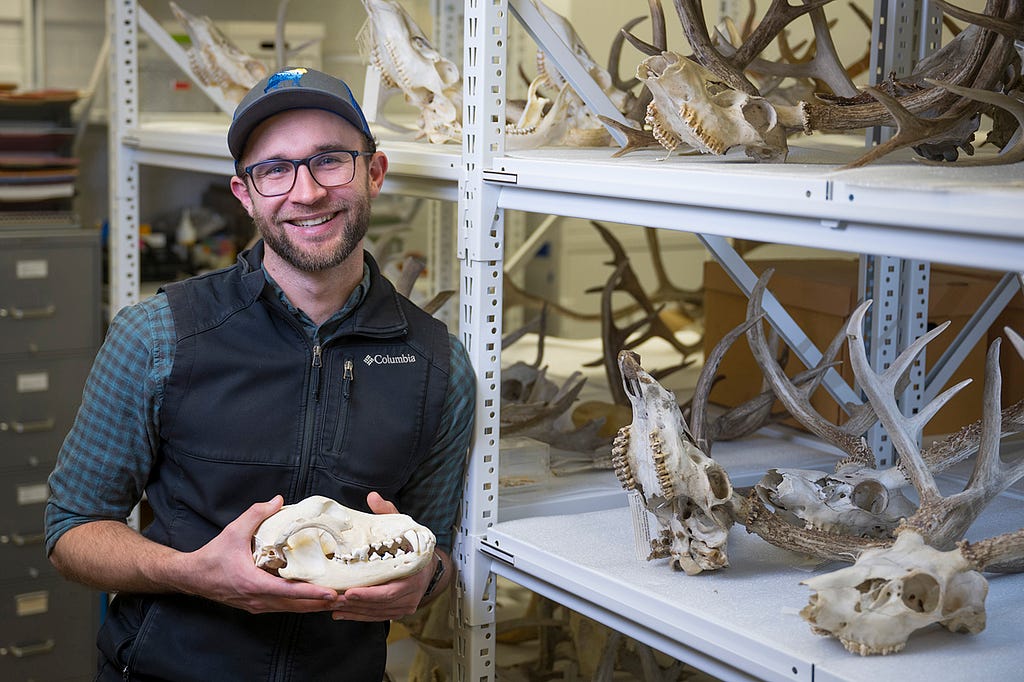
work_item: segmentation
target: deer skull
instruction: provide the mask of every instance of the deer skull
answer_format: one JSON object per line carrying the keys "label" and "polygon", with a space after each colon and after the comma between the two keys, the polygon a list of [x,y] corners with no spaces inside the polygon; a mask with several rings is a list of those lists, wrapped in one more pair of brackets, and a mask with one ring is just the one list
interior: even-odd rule
{"label": "deer skull", "polygon": [[661,541],[656,543],[650,558],[671,557],[673,566],[691,575],[728,566],[727,539],[733,518],[730,508],[733,491],[727,472],[693,444],[673,393],[664,388],[639,365],[639,356],[629,351],[621,351],[618,357],[620,370],[633,413],[633,422],[619,431],[612,448],[613,466],[624,488],[639,491],[647,509],[655,516],[661,528]]}
{"label": "deer skull", "polygon": [[975,634],[984,630],[986,619],[984,604],[988,589],[987,581],[964,557],[959,550],[939,551],[926,544],[918,533],[904,529],[891,547],[865,550],[852,566],[802,582],[816,592],[799,614],[810,623],[814,633],[837,637],[849,651],[863,655],[894,653],[903,650],[910,634],[937,622],[950,631]]}
{"label": "deer skull", "polygon": [[758,161],[784,161],[788,152],[785,131],[779,124],[777,111],[765,98],[745,93],[731,88],[713,73],[698,64],[672,52],[663,52],[645,59],[637,68],[637,77],[645,83],[653,95],[646,120],[659,143],[671,152],[682,143],[706,154],[723,155],[733,147],[742,146],[749,157]]}
{"label": "deer skull", "polygon": [[254,559],[257,566],[284,578],[308,582],[338,590],[380,584],[416,573],[430,561],[435,544],[433,532],[403,514],[369,514],[348,508],[324,496],[312,496],[292,505],[287,505],[264,521],[256,531],[254,539]]}
{"label": "deer skull", "polygon": [[900,520],[912,514],[917,508],[899,489],[907,485],[906,479],[898,469],[877,470],[859,463],[854,463],[841,467],[835,473],[798,469],[771,469],[754,488],[761,499],[775,508],[777,514],[793,525],[846,535],[880,539],[890,538]]}

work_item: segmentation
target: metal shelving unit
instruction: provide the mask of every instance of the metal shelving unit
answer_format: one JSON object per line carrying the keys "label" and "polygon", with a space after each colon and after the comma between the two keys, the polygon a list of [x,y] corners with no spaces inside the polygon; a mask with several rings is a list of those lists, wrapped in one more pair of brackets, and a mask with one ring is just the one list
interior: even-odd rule
{"label": "metal shelving unit", "polygon": [[[499,408],[503,211],[511,209],[695,232],[747,292],[753,281],[724,240],[734,237],[1008,271],[1019,269],[1024,255],[1024,227],[1018,213],[1024,194],[1024,164],[983,169],[930,168],[899,158],[850,172],[836,169],[856,156],[854,144],[822,145],[816,139],[794,149],[785,165],[757,165],[733,158],[663,158],[663,152],[640,153],[613,160],[607,150],[543,150],[505,154],[502,127],[506,94],[508,20],[530,14],[527,0],[467,2],[464,65],[466,82],[459,234],[463,276],[462,330],[479,375],[478,424],[467,483],[457,556],[461,571],[458,589],[455,679],[464,682],[495,678],[495,574],[506,577],[632,637],[726,679],[771,679],[784,680],[925,679],[968,664],[997,676],[1016,673],[1011,633],[1020,629],[1022,577],[1003,576],[996,583],[990,629],[973,639],[941,632],[913,638],[906,654],[865,659],[846,653],[836,641],[816,637],[794,612],[807,602],[798,584],[803,575],[782,558],[768,571],[758,571],[757,556],[775,548],[734,530],[737,556],[733,567],[717,575],[690,578],[632,558],[629,512],[623,509],[501,521],[498,517],[498,412]],[[784,311],[769,311],[774,323],[797,340],[796,350],[809,367],[816,354],[786,322]],[[1009,494],[994,513],[1001,521],[1021,517],[1021,495]],[[541,44],[560,67],[572,64],[564,44]],[[701,597],[714,590],[720,608],[708,609]],[[526,29],[542,43],[545,31]],[[843,384],[829,387],[845,396]]]}
{"label": "metal shelving unit", "polygon": [[[835,641],[818,638],[792,613],[806,602],[801,573],[776,556],[768,561],[771,570],[759,570],[772,547],[738,531],[733,567],[718,575],[688,578],[661,565],[611,558],[632,556],[628,519],[620,509],[531,518],[518,509],[516,521],[500,522],[498,504],[499,427],[505,211],[511,209],[695,232],[746,291],[753,284],[725,240],[734,237],[1000,270],[1016,270],[1024,260],[1024,229],[1019,216],[1024,197],[1024,165],[971,169],[931,168],[901,160],[852,171],[838,171],[864,140],[821,145],[815,138],[797,141],[786,165],[754,165],[739,159],[681,158],[648,151],[612,160],[609,150],[543,150],[505,154],[503,132],[509,15],[530,14],[525,0],[470,0],[463,7],[464,138],[462,147],[383,141],[390,160],[389,191],[458,202],[455,252],[460,264],[459,331],[478,373],[477,423],[454,554],[460,570],[457,584],[454,680],[476,682],[495,678],[495,575],[502,575],[724,679],[850,680],[867,677],[923,679],[924,658],[942,650],[958,664],[1004,672],[1016,644],[1006,642],[1024,611],[1022,577],[1007,577],[993,583],[989,629],[974,638],[939,632],[911,639],[911,652],[865,660],[846,653]],[[140,116],[137,99],[136,0],[110,0],[113,41],[111,64],[111,296],[112,311],[138,299],[138,169],[144,164],[229,174],[230,161],[224,140],[227,118],[205,124],[164,121]],[[769,302],[770,313],[808,365],[819,351],[786,322],[785,311]],[[1020,493],[1008,495],[997,519],[1020,518]],[[732,470],[734,478],[761,474],[749,462]],[[844,397],[856,396],[843,382],[831,380],[829,389]],[[1008,283],[998,293],[1003,303],[1018,290]],[[799,461],[810,466],[821,453],[813,448]],[[709,591],[717,592],[717,606],[709,609],[703,600]],[[434,1],[450,17],[455,5]],[[762,614],[763,621],[751,622],[750,612]]]}

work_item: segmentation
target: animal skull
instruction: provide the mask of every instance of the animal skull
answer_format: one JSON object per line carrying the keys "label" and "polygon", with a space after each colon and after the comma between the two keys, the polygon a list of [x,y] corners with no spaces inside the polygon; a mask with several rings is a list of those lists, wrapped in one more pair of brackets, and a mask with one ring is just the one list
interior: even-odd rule
{"label": "animal skull", "polygon": [[913,514],[917,507],[899,490],[908,484],[902,472],[895,468],[880,471],[859,463],[853,463],[839,468],[835,473],[798,469],[770,469],[754,489],[761,499],[775,508],[777,514],[793,525],[846,535],[880,539],[891,538],[900,520]]}
{"label": "animal skull", "polygon": [[724,155],[732,147],[743,146],[748,157],[758,161],[784,161],[788,152],[784,128],[779,123],[776,110],[765,98],[747,94],[731,88],[709,70],[673,52],[663,52],[643,60],[637,68],[637,77],[646,84],[653,96],[646,119],[659,143],[671,152],[683,143],[704,154]]}
{"label": "animal skull", "polygon": [[911,633],[937,622],[950,631],[975,634],[984,630],[986,619],[984,604],[988,589],[987,581],[964,557],[959,550],[941,551],[927,545],[919,533],[904,529],[891,547],[865,550],[853,566],[802,581],[815,592],[799,614],[810,623],[814,633],[837,637],[849,651],[863,655],[894,653],[903,650]]}
{"label": "animal skull", "polygon": [[434,48],[417,23],[396,0],[362,0],[369,19],[356,37],[362,53],[367,62],[379,71],[385,85],[402,91],[406,101],[421,113],[417,122],[420,136],[436,144],[458,139],[461,135],[462,81],[458,66],[443,56]]}
{"label": "animal skull", "polygon": [[416,573],[428,563],[433,553],[435,538],[432,532],[403,514],[369,514],[348,508],[324,496],[312,496],[292,505],[287,505],[264,521],[256,531],[254,539],[254,559],[257,566],[284,578],[308,582],[338,590],[380,584]]}
{"label": "animal skull", "polygon": [[663,387],[639,365],[639,356],[629,351],[620,351],[618,361],[624,386],[633,410],[633,423],[620,429],[612,448],[613,467],[624,488],[640,492],[647,510],[655,516],[661,528],[661,541],[656,543],[649,558],[671,557],[673,566],[691,575],[728,566],[727,545],[728,531],[734,521],[730,509],[733,491],[727,472],[693,444],[674,394]]}

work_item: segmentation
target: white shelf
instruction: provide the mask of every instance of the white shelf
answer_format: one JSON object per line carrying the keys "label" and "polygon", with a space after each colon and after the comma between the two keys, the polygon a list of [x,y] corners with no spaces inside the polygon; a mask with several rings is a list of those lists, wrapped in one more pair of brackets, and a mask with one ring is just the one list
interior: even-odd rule
{"label": "white shelf", "polygon": [[[625,505],[612,509],[576,514],[525,518],[500,522],[490,529],[481,549],[492,559],[491,570],[651,646],[726,680],[756,679],[803,682],[881,680],[916,682],[950,679],[951,670],[973,679],[1018,679],[1020,669],[1019,640],[1024,612],[1024,575],[989,576],[986,630],[976,635],[955,634],[936,626],[912,635],[905,650],[896,655],[863,657],[847,652],[837,640],[815,635],[798,613],[812,592],[799,581],[840,566],[814,567],[737,526],[731,531],[729,543],[730,568],[693,577],[669,568],[668,560],[642,561],[634,556],[631,516]],[[829,469],[829,459],[808,446],[782,438],[756,437],[741,444],[721,443],[714,447],[715,458],[728,468],[735,484],[752,483],[767,466],[782,466],[784,462]],[[1015,492],[997,499],[967,537],[976,539],[1017,528],[1024,496]],[[941,483],[947,488],[962,486],[964,481],[949,476]]]}
{"label": "white shelf", "polygon": [[[136,161],[142,164],[184,170],[200,171],[229,176],[235,172],[225,137],[230,120],[226,115],[215,114],[148,114],[143,116],[139,126],[121,131],[122,144],[134,151]],[[394,139],[384,130],[379,135],[379,149],[388,155],[389,169],[384,191],[400,194],[456,201],[461,152],[460,148],[452,145],[431,145]]]}
{"label": "white shelf", "polygon": [[1005,271],[1017,270],[1024,261],[1024,225],[1019,208],[1024,202],[1024,163],[971,168],[925,166],[900,153],[860,169],[837,170],[860,152],[847,137],[793,147],[785,164],[750,163],[741,153],[723,158],[672,156],[666,159],[664,152],[643,151],[612,159],[610,149],[558,149],[511,153],[496,159],[483,178],[500,187],[499,207],[741,238],[837,250],[960,264]]}

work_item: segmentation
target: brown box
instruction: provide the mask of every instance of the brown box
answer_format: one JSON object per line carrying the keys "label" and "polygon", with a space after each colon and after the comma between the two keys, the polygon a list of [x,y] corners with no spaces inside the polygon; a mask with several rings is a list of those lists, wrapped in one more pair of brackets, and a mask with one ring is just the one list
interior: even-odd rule
{"label": "brown box", "polygon": [[[776,268],[768,288],[818,348],[823,351],[851,314],[858,302],[858,264],[857,260],[819,259],[815,260],[752,260],[747,263],[758,276],[768,267]],[[940,356],[987,294],[981,282],[959,274],[932,270],[929,293],[929,328],[948,320],[952,323],[927,349],[926,366]],[[719,339],[744,319],[747,300],[717,262],[708,261],[704,269],[705,313],[704,352],[709,353]],[[980,417],[984,368],[985,344],[979,343],[967,356],[948,385],[969,377],[975,380],[962,390],[934,416],[925,429],[926,434],[948,433]],[[751,354],[744,338],[737,341],[724,357],[718,372],[723,377],[712,390],[709,400],[716,405],[734,406],[755,396],[761,391],[762,374]],[[823,387],[812,396],[812,405],[826,418],[836,423],[845,422],[845,414]],[[848,383],[853,384],[848,351],[845,344],[837,360],[843,363],[836,369]],[[785,372],[791,377],[805,367],[791,352]]]}
{"label": "brown box", "polygon": [[[1007,406],[1024,398],[1024,360],[1010,345],[1004,333],[1004,327],[1009,327],[1024,337],[1024,294],[1019,292],[1011,297],[1007,305],[987,331],[986,340],[986,348],[997,338],[1002,337],[1000,360],[1002,383],[1002,405]],[[984,290],[986,296],[1003,277],[1005,273],[943,264],[932,264],[932,272],[943,272],[957,278],[969,281],[971,286]]]}

